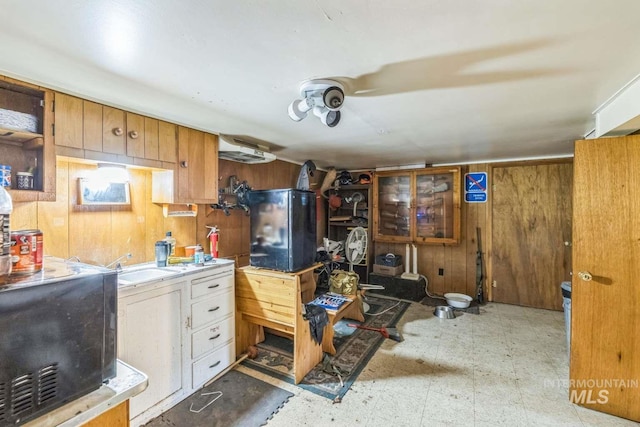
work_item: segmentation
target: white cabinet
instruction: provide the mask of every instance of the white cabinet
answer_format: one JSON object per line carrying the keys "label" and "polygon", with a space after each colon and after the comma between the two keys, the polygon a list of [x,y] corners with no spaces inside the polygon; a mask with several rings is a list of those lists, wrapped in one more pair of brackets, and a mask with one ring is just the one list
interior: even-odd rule
{"label": "white cabinet", "polygon": [[172,407],[235,362],[235,314],[234,263],[230,263],[197,271],[178,277],[120,289],[118,304],[118,357],[148,375],[150,384],[145,391],[131,399],[130,415],[133,426],[141,425]]}
{"label": "white cabinet", "polygon": [[191,364],[191,387],[195,389],[201,386],[231,364],[235,359],[235,315],[234,269],[232,264],[218,270],[213,274],[205,276],[194,276],[190,281],[190,309],[191,329],[189,335],[189,356]]}

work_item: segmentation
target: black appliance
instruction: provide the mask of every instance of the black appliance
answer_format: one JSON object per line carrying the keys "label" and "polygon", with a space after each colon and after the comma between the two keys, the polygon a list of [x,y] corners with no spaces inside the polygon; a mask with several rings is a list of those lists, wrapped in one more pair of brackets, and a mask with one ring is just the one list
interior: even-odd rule
{"label": "black appliance", "polygon": [[312,266],[315,261],[317,247],[316,234],[316,193],[309,191],[295,189],[252,190],[248,194],[251,233],[250,266],[259,267],[288,272],[293,272]]}
{"label": "black appliance", "polygon": [[18,425],[38,417],[49,411],[91,392],[116,375],[117,271],[45,256],[43,270],[32,275],[24,276],[11,276],[6,284],[0,285],[0,426]]}

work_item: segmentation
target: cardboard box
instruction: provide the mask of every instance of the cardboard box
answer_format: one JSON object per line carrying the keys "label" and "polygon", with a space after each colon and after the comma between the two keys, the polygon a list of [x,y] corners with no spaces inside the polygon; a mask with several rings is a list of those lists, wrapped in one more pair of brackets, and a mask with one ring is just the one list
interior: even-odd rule
{"label": "cardboard box", "polygon": [[373,272],[376,273],[383,275],[390,276],[397,276],[402,274],[403,270],[403,266],[402,265],[394,266],[396,267],[385,266],[374,264],[373,267]]}

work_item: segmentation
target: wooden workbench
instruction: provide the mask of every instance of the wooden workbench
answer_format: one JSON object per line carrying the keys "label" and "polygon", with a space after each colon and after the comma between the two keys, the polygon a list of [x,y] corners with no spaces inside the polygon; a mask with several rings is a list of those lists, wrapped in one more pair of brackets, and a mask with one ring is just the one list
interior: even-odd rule
{"label": "wooden workbench", "polygon": [[264,327],[268,327],[293,339],[294,344],[293,359],[293,378],[296,385],[315,366],[322,361],[323,354],[322,345],[316,343],[311,336],[309,322],[303,318],[303,304],[313,301],[316,285],[313,271],[322,265],[318,264],[294,273],[289,273],[249,266],[236,269],[236,353],[241,354],[249,347],[265,340]]}

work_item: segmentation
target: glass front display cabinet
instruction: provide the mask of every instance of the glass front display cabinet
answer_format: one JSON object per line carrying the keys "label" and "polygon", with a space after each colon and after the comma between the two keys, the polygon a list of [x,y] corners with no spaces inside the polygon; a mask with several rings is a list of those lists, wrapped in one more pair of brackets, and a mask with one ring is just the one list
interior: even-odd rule
{"label": "glass front display cabinet", "polygon": [[460,176],[461,170],[458,166],[444,168],[428,168],[422,169],[378,172],[374,181],[373,219],[374,240],[384,242],[411,243],[458,244],[460,239]]}

